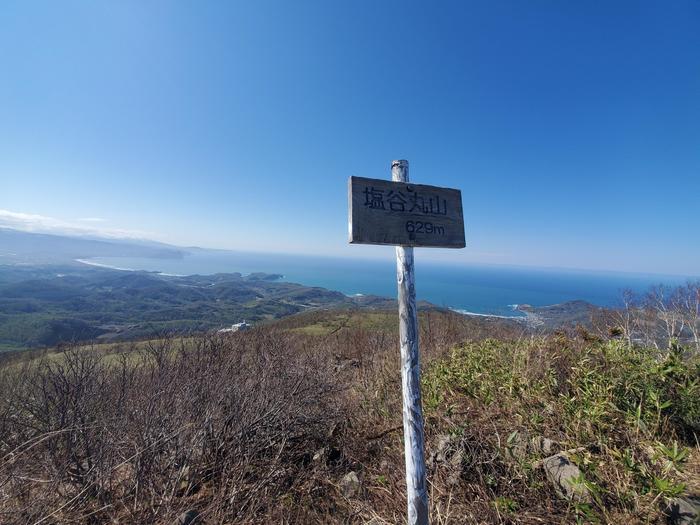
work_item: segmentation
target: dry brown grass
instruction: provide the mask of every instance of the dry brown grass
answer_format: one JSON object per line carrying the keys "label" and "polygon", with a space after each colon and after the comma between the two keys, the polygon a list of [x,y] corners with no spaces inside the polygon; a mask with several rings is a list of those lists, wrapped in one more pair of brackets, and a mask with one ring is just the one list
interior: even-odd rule
{"label": "dry brown grass", "polygon": [[[363,320],[359,311],[311,312],[265,327],[225,337],[156,340],[124,351],[112,349],[108,354],[68,348],[61,355],[32,359],[0,370],[0,522],[9,524],[52,523],[170,523],[187,508],[200,512],[202,523],[401,523],[405,512],[398,345],[393,314],[385,313]],[[578,338],[527,339],[520,326],[433,310],[421,316],[421,341],[425,381],[427,455],[434,454],[441,434],[457,435],[462,456],[457,471],[435,463],[429,470],[432,521],[439,524],[486,523],[572,523],[581,512],[558,498],[539,471],[504,455],[512,429],[541,429],[545,423],[535,417],[547,401],[570,394],[570,377],[581,350],[594,343]],[[451,350],[464,341],[494,349],[485,339],[496,332],[503,338],[502,348],[521,349],[506,368],[485,362],[481,390],[463,391],[457,379],[467,377],[458,356],[449,357]],[[339,482],[351,470],[363,481],[360,495],[345,498]],[[641,516],[619,504],[606,515],[610,522],[633,522]],[[538,401],[533,386],[553,377],[558,383]],[[509,393],[488,390],[501,380],[512,383]],[[514,378],[527,382],[526,395],[518,396]],[[514,375],[509,379],[497,375],[508,368]],[[523,414],[533,414],[531,425],[523,421]],[[606,477],[622,472],[613,468]],[[694,451],[688,465],[697,460]]]}

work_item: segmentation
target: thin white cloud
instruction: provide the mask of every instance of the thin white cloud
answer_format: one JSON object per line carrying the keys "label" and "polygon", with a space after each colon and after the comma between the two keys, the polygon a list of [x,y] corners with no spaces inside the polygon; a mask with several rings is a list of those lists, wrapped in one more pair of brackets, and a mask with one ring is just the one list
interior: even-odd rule
{"label": "thin white cloud", "polygon": [[35,214],[31,214],[0,209],[0,227],[9,228],[28,232],[102,237],[115,238],[148,239],[154,236],[149,232],[101,227],[93,224],[104,222],[104,219],[94,218],[80,219],[76,222],[69,221]]}
{"label": "thin white cloud", "polygon": [[85,218],[79,218],[78,220],[82,222],[106,222],[106,219],[97,217],[87,217]]}

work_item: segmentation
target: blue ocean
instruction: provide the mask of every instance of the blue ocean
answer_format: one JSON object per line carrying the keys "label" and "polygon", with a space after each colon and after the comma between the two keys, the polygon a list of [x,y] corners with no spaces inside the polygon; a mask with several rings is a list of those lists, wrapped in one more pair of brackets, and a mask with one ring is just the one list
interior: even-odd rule
{"label": "blue ocean", "polygon": [[[539,269],[527,267],[452,265],[424,262],[416,257],[416,291],[418,299],[465,312],[494,315],[517,316],[512,306],[519,304],[542,306],[580,299],[602,306],[616,306],[619,302],[622,290],[628,288],[642,293],[652,285],[661,283],[672,285],[684,283],[689,278],[678,276],[554,269]],[[348,295],[363,294],[396,297],[395,262],[391,256],[384,260],[344,259],[306,256],[261,254],[224,251],[195,250],[181,259],[110,257],[92,258],[85,262],[125,270],[144,270],[176,275],[208,274],[238,272],[245,274],[260,272],[282,274],[285,281],[337,290]]]}

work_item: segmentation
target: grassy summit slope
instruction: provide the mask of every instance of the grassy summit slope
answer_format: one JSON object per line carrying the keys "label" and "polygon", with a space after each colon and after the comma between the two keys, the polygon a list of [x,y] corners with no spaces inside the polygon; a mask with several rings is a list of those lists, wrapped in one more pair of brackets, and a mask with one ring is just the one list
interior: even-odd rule
{"label": "grassy summit slope", "polygon": [[[483,485],[465,497],[489,500],[507,521],[532,511],[533,501],[543,499],[582,523],[657,522],[666,499],[700,491],[700,450],[696,444],[700,426],[700,362],[696,357],[687,361],[678,350],[662,354],[655,350],[628,347],[618,341],[587,341],[560,336],[516,342],[493,340],[461,344],[429,368],[423,380],[425,412],[436,427],[457,437],[467,462],[458,468],[462,476],[482,481]],[[542,477],[543,461],[558,452],[579,469],[572,486],[586,496],[566,501],[552,493],[552,485]]]}
{"label": "grassy summit slope", "polygon": [[[398,347],[394,312],[309,311],[245,332],[224,336],[158,340],[70,350],[0,367],[0,443],[0,479],[5,480],[0,498],[0,522],[33,523],[49,515],[54,522],[128,520],[140,523],[170,523],[185,510],[196,510],[206,523],[400,523],[405,512]],[[700,369],[697,359],[676,350],[661,352],[594,338],[588,334],[527,337],[521,323],[464,317],[441,310],[421,313],[424,402],[432,523],[663,523],[666,500],[700,491],[700,451],[697,446],[700,418]],[[571,500],[561,496],[562,488],[547,477],[548,458],[557,453],[578,470]]]}

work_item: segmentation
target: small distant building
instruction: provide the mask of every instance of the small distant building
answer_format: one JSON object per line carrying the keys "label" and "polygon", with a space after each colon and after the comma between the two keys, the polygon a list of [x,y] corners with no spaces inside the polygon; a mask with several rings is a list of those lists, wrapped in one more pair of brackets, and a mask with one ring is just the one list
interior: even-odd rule
{"label": "small distant building", "polygon": [[252,326],[244,320],[243,322],[232,324],[231,327],[218,330],[217,333],[230,333],[247,330]]}

